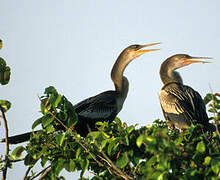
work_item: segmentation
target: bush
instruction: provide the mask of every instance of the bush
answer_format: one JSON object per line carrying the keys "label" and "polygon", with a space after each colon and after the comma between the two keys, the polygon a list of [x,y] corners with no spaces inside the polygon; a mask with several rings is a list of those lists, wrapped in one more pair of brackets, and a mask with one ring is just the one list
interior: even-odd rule
{"label": "bush", "polygon": [[[177,128],[173,131],[169,130],[165,122],[160,120],[155,120],[151,126],[138,128],[134,125],[128,126],[117,118],[112,123],[102,122],[96,123],[98,131],[90,132],[86,138],[83,138],[74,131],[74,126],[77,122],[77,114],[74,113],[71,103],[63,96],[58,93],[54,87],[50,87],[45,89],[45,95],[40,97],[42,117],[34,122],[33,129],[38,125],[42,125],[42,131],[33,134],[26,147],[20,146],[13,151],[10,156],[10,160],[15,160],[20,158],[22,151],[27,153],[24,161],[25,165],[31,168],[39,161],[42,167],[48,170],[47,173],[42,172],[46,179],[59,179],[60,172],[64,169],[70,172],[81,171],[80,178],[85,179],[83,176],[85,171],[89,170],[93,175],[92,179],[96,180],[107,179],[167,179],[215,179],[220,178],[220,138],[218,132],[211,134],[201,132],[201,125],[193,126],[181,133]],[[211,118],[218,122],[220,102],[218,99],[218,94],[208,94],[205,98],[205,102],[210,104],[210,111],[215,112],[216,116]],[[37,172],[31,175],[27,175],[27,179],[34,178]],[[57,126],[63,126],[63,130],[57,131]],[[45,167],[46,163],[50,163],[48,167]]]}

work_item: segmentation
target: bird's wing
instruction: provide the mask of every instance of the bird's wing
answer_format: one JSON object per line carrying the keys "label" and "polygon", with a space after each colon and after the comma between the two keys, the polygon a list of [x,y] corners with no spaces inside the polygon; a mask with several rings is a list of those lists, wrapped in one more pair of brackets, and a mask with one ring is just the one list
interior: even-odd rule
{"label": "bird's wing", "polygon": [[102,93],[84,100],[85,101],[83,101],[79,103],[74,106],[76,113],[78,113],[78,115],[85,118],[100,119],[106,119],[110,117],[114,114],[116,114],[117,110],[116,100],[117,94],[115,91],[107,91]]}
{"label": "bird's wing", "polygon": [[208,116],[207,116],[205,104],[200,94],[196,91],[190,87],[188,86],[184,86],[183,88],[185,93],[190,99],[191,103],[193,107],[193,111],[195,115],[195,119],[196,119],[198,123],[205,124],[209,122]]}
{"label": "bird's wing", "polygon": [[164,86],[161,90],[159,96],[161,105],[165,115],[165,118],[168,119],[175,121],[174,125],[178,125],[182,127],[187,126],[191,124],[191,121],[195,119],[195,106],[193,101],[194,95],[192,91],[190,95],[190,93],[185,91],[184,86],[184,85],[177,83],[171,83],[169,84]]}

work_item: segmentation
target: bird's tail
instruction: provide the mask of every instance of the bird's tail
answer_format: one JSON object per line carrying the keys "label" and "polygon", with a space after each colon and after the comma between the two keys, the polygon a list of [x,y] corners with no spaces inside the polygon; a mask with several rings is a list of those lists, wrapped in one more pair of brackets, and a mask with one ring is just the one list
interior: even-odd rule
{"label": "bird's tail", "polygon": [[[11,144],[16,144],[24,142],[29,140],[31,135],[32,134],[37,132],[39,131],[33,131],[35,132],[30,132],[22,134],[9,137],[8,138],[8,143]],[[5,138],[1,140],[1,142],[5,142]]]}

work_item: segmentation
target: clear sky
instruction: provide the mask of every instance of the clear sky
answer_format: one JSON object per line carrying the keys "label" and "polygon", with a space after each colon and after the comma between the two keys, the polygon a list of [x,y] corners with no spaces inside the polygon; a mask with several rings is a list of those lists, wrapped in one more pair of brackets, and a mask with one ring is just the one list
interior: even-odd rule
{"label": "clear sky", "polygon": [[[10,83],[1,87],[0,99],[6,99],[12,102],[12,106],[7,115],[10,136],[31,130],[32,123],[41,116],[39,112],[40,103],[37,96],[43,94],[45,88],[51,85],[55,86],[60,93],[64,95],[74,104],[86,98],[114,88],[110,75],[111,69],[117,57],[123,49],[132,44],[145,44],[157,42],[163,43],[155,47],[163,50],[145,54],[131,63],[125,71],[125,76],[129,79],[130,85],[129,93],[122,110],[118,116],[129,125],[137,123],[141,126],[150,124],[157,118],[163,119],[158,97],[159,90],[162,86],[159,76],[160,64],[169,56],[179,53],[184,53],[194,56],[206,56],[213,57],[212,63],[206,64],[194,64],[179,70],[185,83],[199,92],[203,96],[210,91],[210,85],[214,92],[220,92],[219,74],[220,68],[220,54],[219,50],[220,38],[220,0],[196,0],[192,1],[180,0],[156,0],[152,1],[142,0],[137,1],[131,0],[124,1],[114,0],[109,1],[97,0],[61,0],[40,0],[36,1],[32,0],[6,1],[0,0],[0,37],[3,41],[3,48],[0,52],[0,56],[6,60],[12,71]],[[9,179],[21,179],[26,171],[21,163],[8,173]],[[77,178],[77,174],[64,173],[68,179]],[[0,154],[4,153],[5,146],[0,145]],[[3,123],[0,127],[0,136],[3,137]]]}

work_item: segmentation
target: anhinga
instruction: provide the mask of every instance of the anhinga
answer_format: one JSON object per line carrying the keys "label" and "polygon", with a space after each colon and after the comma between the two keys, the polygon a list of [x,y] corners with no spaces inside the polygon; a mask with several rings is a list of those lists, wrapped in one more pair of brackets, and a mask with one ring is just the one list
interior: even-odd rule
{"label": "anhinga", "polygon": [[165,118],[170,128],[178,127],[179,129],[183,130],[191,125],[193,122],[198,123],[203,125],[205,131],[211,131],[211,132],[215,131],[215,126],[209,123],[209,120],[206,112],[206,108],[202,98],[199,93],[190,87],[183,84],[182,78],[179,73],[175,70],[184,66],[194,63],[208,63],[205,61],[201,61],[197,59],[211,59],[206,57],[194,57],[184,54],[178,54],[173,56],[172,56],[165,60],[162,64],[160,70],[160,77],[164,85],[160,91],[159,96],[160,102],[163,112]]}
{"label": "anhinga", "polygon": [[[78,115],[78,121],[75,127],[75,129],[81,136],[85,137],[89,132],[88,127],[92,131],[96,130],[95,126],[96,122],[101,121],[105,121],[112,122],[116,116],[122,108],[125,100],[127,96],[129,85],[128,79],[122,75],[127,65],[133,60],[143,54],[147,52],[154,51],[160,49],[156,49],[140,50],[143,48],[159,44],[161,43],[152,43],[154,44],[142,45],[132,45],[124,49],[119,56],[116,61],[112,69],[111,74],[111,78],[115,86],[115,90],[103,92],[97,95],[84,100],[75,105],[74,108],[75,111]],[[29,140],[32,133],[31,132],[20,135],[9,137],[8,140],[10,144],[14,144],[23,142]]]}

